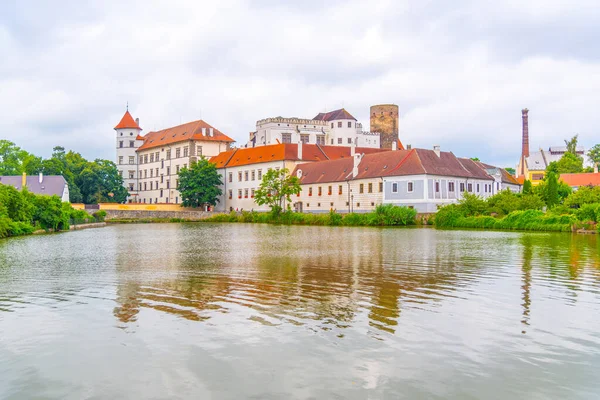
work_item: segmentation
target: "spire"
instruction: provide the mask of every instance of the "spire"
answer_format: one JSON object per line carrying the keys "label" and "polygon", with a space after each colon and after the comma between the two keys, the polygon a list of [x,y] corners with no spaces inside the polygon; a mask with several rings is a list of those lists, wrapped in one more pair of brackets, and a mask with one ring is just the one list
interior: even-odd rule
{"label": "spire", "polygon": [[[114,129],[121,129],[126,128],[142,130],[139,125],[133,118],[129,112],[128,110],[127,110],[121,120]],[[127,103],[127,107],[128,109],[128,104]]]}

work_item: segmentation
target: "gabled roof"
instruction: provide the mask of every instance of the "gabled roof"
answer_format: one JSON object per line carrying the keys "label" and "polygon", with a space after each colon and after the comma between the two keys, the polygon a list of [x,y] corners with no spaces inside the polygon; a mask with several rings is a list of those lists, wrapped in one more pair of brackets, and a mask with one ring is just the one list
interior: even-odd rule
{"label": "gabled roof", "polygon": [[124,115],[120,121],[114,129],[127,129],[125,128],[136,129],[141,130],[139,124],[135,121],[131,115],[128,110],[127,110]]}
{"label": "gabled roof", "polygon": [[297,166],[293,172],[293,175],[298,176],[298,172],[301,171],[301,174],[299,178],[302,184],[341,182],[351,179],[351,176],[354,162],[352,158],[345,158],[341,159],[331,160],[320,162],[301,164]]}
{"label": "gabled roof", "polygon": [[494,179],[474,161],[470,159],[466,158],[457,158],[457,159],[463,167],[464,169],[468,171],[472,178],[484,179],[488,180],[492,180]]}
{"label": "gabled roof", "polygon": [[[154,132],[150,132],[143,136],[144,144],[135,151],[138,151],[184,141],[191,141],[189,140],[202,141],[233,142],[235,141],[229,137],[202,120],[199,120]],[[210,127],[213,129],[213,135],[209,136]],[[204,127],[206,135],[201,134]]]}
{"label": "gabled roof", "polygon": [[[346,158],[351,160],[351,148],[338,146],[322,146],[314,144],[302,144],[302,159],[298,159],[298,144],[274,144],[265,146],[241,148],[222,153],[211,158],[210,161],[218,166],[217,168],[231,167],[255,164],[274,161],[308,161],[306,162],[333,160]],[[356,153],[373,153],[390,152],[385,149],[356,148]]]}
{"label": "gabled roof", "polygon": [[496,167],[479,161],[474,162],[478,165],[487,172],[489,172],[486,170],[498,169],[501,173],[501,181],[504,183],[512,184],[517,185],[521,185],[521,184],[517,178],[512,175],[506,170],[503,168]]}
{"label": "gabled roof", "polygon": [[325,113],[320,113],[312,120],[330,121],[337,120],[357,120],[343,108]]}
{"label": "gabled roof", "polygon": [[[50,175],[49,176],[43,175],[41,184],[39,181],[39,175],[28,175],[26,178],[26,186],[29,192],[40,195],[57,195],[58,197],[62,197],[64,189],[67,183],[63,176],[58,175],[54,176]],[[0,184],[10,185],[14,187],[18,190],[22,190],[22,176],[0,176]]]}
{"label": "gabled roof", "polygon": [[591,186],[600,186],[600,173],[565,173],[560,175],[560,180],[572,187]]}

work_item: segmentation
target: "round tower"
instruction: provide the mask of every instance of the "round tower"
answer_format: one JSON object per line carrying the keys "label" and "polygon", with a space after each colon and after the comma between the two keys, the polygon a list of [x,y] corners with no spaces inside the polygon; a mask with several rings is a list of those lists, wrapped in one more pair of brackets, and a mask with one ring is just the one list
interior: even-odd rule
{"label": "round tower", "polygon": [[394,104],[383,104],[379,105],[374,105],[370,107],[370,132],[380,132],[380,148],[387,148],[392,149],[393,143],[398,141],[399,137],[399,133],[398,129],[399,123],[399,107]]}
{"label": "round tower", "polygon": [[116,162],[119,173],[123,179],[123,183],[129,193],[127,202],[137,202],[139,183],[138,185],[139,174],[138,159],[136,151],[143,143],[143,139],[139,136],[142,129],[139,125],[139,119],[134,120],[128,109],[121,120],[114,128],[116,132],[116,153],[117,157]]}

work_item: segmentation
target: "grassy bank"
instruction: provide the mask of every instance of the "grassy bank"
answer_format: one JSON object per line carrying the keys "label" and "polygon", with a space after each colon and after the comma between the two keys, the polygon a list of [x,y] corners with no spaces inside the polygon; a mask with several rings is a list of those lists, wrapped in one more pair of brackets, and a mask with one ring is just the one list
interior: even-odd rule
{"label": "grassy bank", "polygon": [[331,212],[326,214],[310,214],[290,212],[284,212],[277,214],[273,213],[245,212],[240,213],[232,212],[229,214],[219,214],[201,221],[206,222],[228,222],[251,223],[260,223],[294,225],[337,226],[403,226],[415,224],[416,210],[405,207],[401,207],[390,205],[378,205],[375,211],[368,213],[357,213],[339,214],[335,212]]}

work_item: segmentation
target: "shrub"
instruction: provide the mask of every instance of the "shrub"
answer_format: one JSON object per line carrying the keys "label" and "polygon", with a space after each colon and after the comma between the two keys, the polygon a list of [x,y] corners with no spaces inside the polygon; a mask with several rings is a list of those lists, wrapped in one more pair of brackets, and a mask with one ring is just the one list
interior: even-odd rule
{"label": "shrub", "polygon": [[580,208],[574,213],[580,221],[588,221],[599,222],[600,218],[600,203],[596,203],[592,204],[582,204]]}
{"label": "shrub", "polygon": [[99,210],[92,214],[96,221],[100,222],[104,221],[107,214],[105,210]]}

